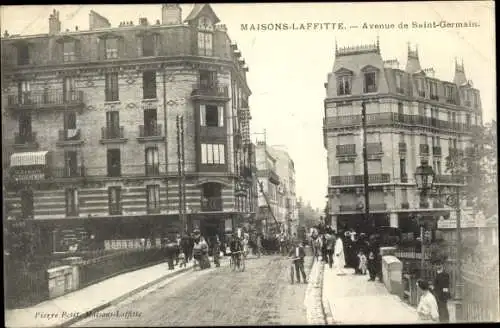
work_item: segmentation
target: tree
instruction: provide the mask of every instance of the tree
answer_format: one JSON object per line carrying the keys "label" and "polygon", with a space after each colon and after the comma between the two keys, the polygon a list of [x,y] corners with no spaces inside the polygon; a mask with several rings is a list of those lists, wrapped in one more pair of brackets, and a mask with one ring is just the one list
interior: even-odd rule
{"label": "tree", "polygon": [[446,159],[446,171],[457,177],[464,177],[466,184],[462,191],[463,199],[466,199],[473,209],[475,213],[481,212],[487,217],[491,216],[498,212],[497,189],[497,128],[496,121],[493,121],[472,131],[472,146],[464,151],[450,151],[449,155]]}

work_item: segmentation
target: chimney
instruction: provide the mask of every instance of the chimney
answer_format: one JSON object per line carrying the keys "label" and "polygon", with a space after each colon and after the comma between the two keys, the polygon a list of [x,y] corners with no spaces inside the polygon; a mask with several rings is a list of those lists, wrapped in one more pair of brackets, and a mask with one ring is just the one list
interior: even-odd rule
{"label": "chimney", "polygon": [[147,26],[148,25],[148,21],[147,18],[139,18],[139,25],[143,26]]}
{"label": "chimney", "polygon": [[467,83],[468,82],[466,77],[463,60],[462,61],[461,65],[458,63],[456,57],[455,60],[455,66],[454,83],[458,85],[463,85]]}
{"label": "chimney", "polygon": [[421,71],[421,68],[419,60],[418,50],[418,46],[415,47],[415,50],[412,50],[409,43],[408,44],[408,57],[405,71],[412,74]]}
{"label": "chimney", "polygon": [[182,24],[182,10],[179,4],[163,4],[162,7],[162,25],[178,25]]}
{"label": "chimney", "polygon": [[49,34],[51,34],[51,35],[60,33],[61,29],[61,23],[59,19],[59,11],[57,11],[54,9],[52,14],[50,15],[49,20]]}
{"label": "chimney", "polygon": [[100,15],[96,12],[92,10],[91,10],[89,14],[89,30],[93,30],[103,28],[107,28],[111,27],[111,25],[108,19]]}

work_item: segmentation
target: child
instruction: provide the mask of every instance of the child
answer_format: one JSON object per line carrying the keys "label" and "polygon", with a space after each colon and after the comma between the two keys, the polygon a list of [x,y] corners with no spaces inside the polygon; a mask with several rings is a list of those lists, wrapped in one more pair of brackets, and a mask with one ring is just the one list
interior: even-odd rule
{"label": "child", "polygon": [[361,251],[358,253],[359,263],[359,269],[362,275],[366,275],[367,269],[367,260],[366,256],[363,251]]}
{"label": "child", "polygon": [[187,264],[186,260],[186,256],[185,256],[184,252],[180,252],[179,254],[180,268],[185,268]]}

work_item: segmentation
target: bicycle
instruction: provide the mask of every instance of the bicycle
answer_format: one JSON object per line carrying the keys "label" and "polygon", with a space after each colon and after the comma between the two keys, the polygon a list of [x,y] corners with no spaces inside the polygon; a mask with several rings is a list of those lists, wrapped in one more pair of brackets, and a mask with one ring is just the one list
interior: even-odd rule
{"label": "bicycle", "polygon": [[239,264],[238,269],[239,267],[240,271],[244,271],[245,269],[245,256],[238,255],[244,253],[241,251],[231,252],[230,263],[230,268],[234,271],[236,270],[236,266],[237,266],[235,262],[234,257],[237,256],[239,257]]}

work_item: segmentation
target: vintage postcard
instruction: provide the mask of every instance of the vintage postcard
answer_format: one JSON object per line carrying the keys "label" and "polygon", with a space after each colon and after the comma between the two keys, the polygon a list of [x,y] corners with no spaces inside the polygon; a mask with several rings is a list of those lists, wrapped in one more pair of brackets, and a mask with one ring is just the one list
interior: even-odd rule
{"label": "vintage postcard", "polygon": [[499,290],[495,25],[493,1],[373,2],[369,3],[177,3],[101,5],[14,5],[1,7],[1,82],[5,312],[6,327],[191,326],[396,324],[499,321]]}

